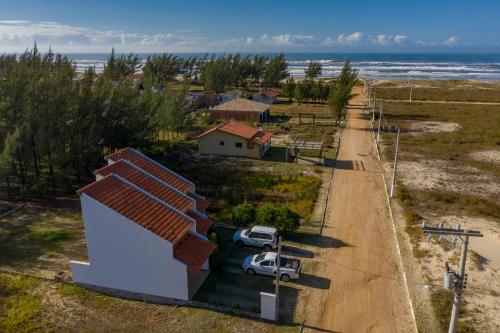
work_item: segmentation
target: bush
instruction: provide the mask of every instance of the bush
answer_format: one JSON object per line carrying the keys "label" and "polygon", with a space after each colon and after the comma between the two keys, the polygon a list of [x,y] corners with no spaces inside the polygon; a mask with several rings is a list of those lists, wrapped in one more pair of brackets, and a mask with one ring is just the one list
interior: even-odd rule
{"label": "bush", "polygon": [[276,211],[276,215],[275,226],[281,234],[288,234],[295,231],[299,228],[300,224],[300,216],[285,205]]}
{"label": "bush", "polygon": [[255,222],[256,216],[256,211],[253,205],[244,203],[246,204],[241,204],[233,208],[231,213],[232,219],[233,224],[237,227],[245,227]]}
{"label": "bush", "polygon": [[259,209],[257,213],[257,220],[258,224],[263,225],[267,225],[272,226],[275,224],[276,216],[276,210],[272,204],[268,203],[262,205]]}
{"label": "bush", "polygon": [[217,233],[215,232],[211,232],[208,237],[209,241],[218,246],[210,256],[209,259],[209,266],[211,271],[217,273],[222,271],[225,261],[225,256],[224,249],[219,242]]}

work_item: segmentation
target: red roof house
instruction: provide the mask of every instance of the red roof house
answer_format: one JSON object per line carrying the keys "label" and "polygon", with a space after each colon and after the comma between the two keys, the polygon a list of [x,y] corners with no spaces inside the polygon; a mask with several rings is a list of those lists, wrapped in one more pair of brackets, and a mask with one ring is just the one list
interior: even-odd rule
{"label": "red roof house", "polygon": [[[128,148],[106,157],[110,164],[96,171],[96,181],[79,190],[88,252],[88,262],[71,261],[71,268],[74,282],[85,286],[122,291],[142,298],[150,296],[187,300],[193,297],[209,273],[208,258],[216,247],[206,239],[207,231],[213,223],[203,212],[208,202],[194,192],[194,184],[136,151]],[[203,211],[197,210],[198,202],[202,202]]]}
{"label": "red roof house", "polygon": [[239,156],[259,159],[263,157],[271,145],[271,140],[273,133],[264,131],[260,128],[256,128],[231,120],[223,123],[205,132],[198,136],[198,146],[200,153],[212,155]]}

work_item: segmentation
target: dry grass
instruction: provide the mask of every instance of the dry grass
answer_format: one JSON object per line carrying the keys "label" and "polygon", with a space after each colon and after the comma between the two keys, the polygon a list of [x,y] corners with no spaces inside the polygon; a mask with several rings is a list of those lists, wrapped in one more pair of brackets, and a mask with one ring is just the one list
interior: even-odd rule
{"label": "dry grass", "polygon": [[[481,82],[461,80],[438,80],[432,81],[422,80],[418,80],[414,82],[412,99],[416,101],[418,100],[447,101],[476,102],[500,102],[500,84],[493,82]],[[383,83],[376,86],[376,97],[386,99],[405,100],[409,100],[410,89],[406,81],[394,81],[390,83]]]}
{"label": "dry grass", "polygon": [[289,332],[296,332],[297,328],[293,326],[276,325],[207,310],[175,306],[150,304],[105,296],[79,287],[30,278],[0,273],[0,331],[8,333],[57,331],[62,332],[119,332],[123,331],[134,332],[205,332],[209,333],[228,332],[262,332],[266,333]]}

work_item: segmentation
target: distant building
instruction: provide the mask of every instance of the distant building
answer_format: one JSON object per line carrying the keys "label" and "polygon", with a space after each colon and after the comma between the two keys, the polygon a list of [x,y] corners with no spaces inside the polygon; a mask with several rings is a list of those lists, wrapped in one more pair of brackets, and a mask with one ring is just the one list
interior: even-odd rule
{"label": "distant building", "polygon": [[273,89],[271,88],[263,91],[259,93],[252,95],[252,100],[257,102],[264,103],[269,105],[276,104],[278,100],[279,92],[277,89]]}
{"label": "distant building", "polygon": [[212,91],[206,91],[196,90],[194,91],[188,91],[186,94],[186,100],[189,105],[194,108],[208,108],[216,105],[219,103],[219,99],[216,93]]}
{"label": "distant building", "polygon": [[242,121],[261,122],[266,122],[269,118],[269,105],[241,98],[236,98],[211,108],[210,114],[212,119],[221,119],[230,120],[232,119]]}
{"label": "distant building", "polygon": [[271,146],[272,133],[266,132],[261,129],[254,128],[235,121],[227,121],[199,135],[197,139],[198,143],[199,152],[203,154],[213,155],[234,156],[239,156],[258,159],[262,158]]}
{"label": "distant building", "polygon": [[209,274],[208,258],[216,247],[206,239],[207,231],[213,223],[204,213],[208,204],[206,200],[195,192],[195,184],[131,148],[126,148],[106,157],[108,165],[96,171],[96,181],[78,191],[80,196],[88,253],[88,262],[71,261],[71,268],[74,282],[86,286],[105,288],[136,294],[158,296],[184,300],[191,299]]}
{"label": "distant building", "polygon": [[241,95],[241,91],[237,89],[233,89],[233,90],[228,91],[220,95],[220,99],[221,103],[223,103],[240,97]]}

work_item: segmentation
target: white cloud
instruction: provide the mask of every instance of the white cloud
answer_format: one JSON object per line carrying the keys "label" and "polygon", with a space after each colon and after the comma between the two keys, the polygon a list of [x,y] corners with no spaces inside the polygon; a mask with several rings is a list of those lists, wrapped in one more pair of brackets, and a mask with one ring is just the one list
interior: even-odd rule
{"label": "white cloud", "polygon": [[407,36],[403,35],[396,35],[394,38],[394,42],[398,44],[404,43],[407,39]]}
{"label": "white cloud", "polygon": [[372,39],[372,42],[379,45],[383,46],[387,45],[390,41],[387,35],[383,34],[380,34],[376,36],[376,39]]}
{"label": "white cloud", "polygon": [[144,34],[110,30],[104,31],[52,22],[37,22],[17,20],[2,20],[0,24],[0,45],[2,49],[12,51],[22,51],[36,42],[40,48],[47,48],[51,46],[57,51],[62,52],[89,51],[87,52],[108,51],[112,47],[117,47],[117,50],[140,52],[146,52],[158,50],[173,51],[195,47],[202,37],[187,37],[170,33]]}
{"label": "white cloud", "polygon": [[446,46],[454,46],[458,45],[459,41],[459,39],[458,37],[454,35],[443,41],[442,44]]}
{"label": "white cloud", "polygon": [[312,40],[315,38],[311,35],[301,35],[281,34],[283,35],[272,36],[271,39],[274,44],[280,46],[296,46],[301,45],[305,42],[307,42]]}
{"label": "white cloud", "polygon": [[360,32],[354,32],[353,34],[347,35],[342,34],[337,37],[336,41],[338,44],[345,45],[352,45],[357,43],[362,40],[363,34]]}
{"label": "white cloud", "polygon": [[330,47],[334,45],[335,43],[335,42],[332,37],[329,36],[325,38],[320,45],[323,46]]}
{"label": "white cloud", "polygon": [[381,34],[376,35],[378,36],[373,37],[370,35],[369,37],[371,41],[372,44],[375,44],[381,46],[385,46],[393,44],[404,44],[408,39],[409,38],[405,35],[399,34],[394,35]]}

